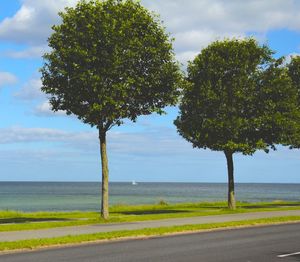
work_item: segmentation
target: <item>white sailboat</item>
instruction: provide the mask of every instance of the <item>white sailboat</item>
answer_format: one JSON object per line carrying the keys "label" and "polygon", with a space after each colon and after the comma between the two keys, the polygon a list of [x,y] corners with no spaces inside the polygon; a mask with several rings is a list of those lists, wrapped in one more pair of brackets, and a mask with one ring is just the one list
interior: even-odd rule
{"label": "white sailboat", "polygon": [[137,182],[133,180],[132,183],[132,185],[137,185]]}

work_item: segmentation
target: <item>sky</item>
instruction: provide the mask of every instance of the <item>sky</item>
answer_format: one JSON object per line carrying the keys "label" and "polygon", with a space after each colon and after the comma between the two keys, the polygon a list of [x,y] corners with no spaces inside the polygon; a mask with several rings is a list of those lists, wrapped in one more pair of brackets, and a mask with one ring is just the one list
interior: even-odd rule
{"label": "sky", "polygon": [[[41,85],[39,69],[43,64],[42,54],[50,50],[47,46],[47,39],[51,33],[51,26],[59,22],[58,12],[63,10],[67,6],[74,6],[77,0],[0,0],[0,181],[101,181],[99,146],[96,129],[80,122],[75,116],[67,116],[62,112],[54,113],[50,110],[47,98],[40,90]],[[175,38],[174,47],[177,59],[181,62],[183,70],[189,61],[212,41],[226,37],[254,37],[262,44],[267,44],[277,52],[276,56],[288,56],[300,53],[300,1],[294,0],[166,0],[141,0],[143,5],[159,14],[168,32]],[[226,160],[223,153],[197,149],[178,135],[173,122],[178,113],[178,107],[166,108],[167,115],[154,115],[140,117],[136,123],[127,122],[122,126],[113,128],[108,135],[108,148],[110,181],[119,181],[210,182],[227,182]],[[279,147],[277,151],[268,153],[258,152],[251,156],[235,155],[235,182],[268,183],[300,183],[300,151]]]}

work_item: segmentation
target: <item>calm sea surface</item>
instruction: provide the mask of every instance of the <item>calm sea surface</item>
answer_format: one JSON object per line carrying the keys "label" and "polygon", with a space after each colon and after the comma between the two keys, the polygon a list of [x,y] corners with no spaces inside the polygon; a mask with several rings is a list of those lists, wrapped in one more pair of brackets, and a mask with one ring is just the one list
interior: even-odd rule
{"label": "calm sea surface", "polygon": [[[28,211],[34,211],[53,210],[60,211],[83,210],[99,210],[100,204],[100,190],[101,184],[94,182],[0,182],[0,209],[4,209]],[[227,196],[227,185],[222,183],[141,183],[135,184],[114,182],[110,184],[110,204],[141,204],[156,203],[161,200],[171,203],[180,202],[193,202],[226,200]],[[243,201],[252,202],[282,200],[293,201],[300,201],[300,184],[236,184],[236,196],[238,201]]]}

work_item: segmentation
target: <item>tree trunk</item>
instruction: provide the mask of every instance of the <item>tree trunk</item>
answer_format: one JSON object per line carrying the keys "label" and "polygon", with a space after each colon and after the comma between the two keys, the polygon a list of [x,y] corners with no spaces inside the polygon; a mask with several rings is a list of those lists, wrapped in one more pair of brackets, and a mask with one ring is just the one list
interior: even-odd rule
{"label": "tree trunk", "polygon": [[232,210],[236,209],[236,205],[234,187],[234,174],[233,157],[233,153],[229,151],[224,151],[225,154],[227,162],[228,176],[228,208]]}
{"label": "tree trunk", "polygon": [[101,217],[106,220],[109,218],[109,201],[108,203],[109,193],[108,191],[109,185],[108,186],[109,177],[108,162],[106,148],[106,131],[103,131],[99,130],[100,147],[100,151],[102,168],[102,190],[101,209]]}

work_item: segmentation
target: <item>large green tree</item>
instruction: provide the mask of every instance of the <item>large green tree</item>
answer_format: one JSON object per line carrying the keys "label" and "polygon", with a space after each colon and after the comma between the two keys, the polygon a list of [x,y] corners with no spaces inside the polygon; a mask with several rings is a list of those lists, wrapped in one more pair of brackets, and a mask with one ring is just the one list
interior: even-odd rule
{"label": "large green tree", "polygon": [[282,133],[282,129],[291,125],[288,117],[295,109],[296,92],[292,87],[286,70],[282,65],[282,59],[273,59],[273,52],[266,46],[261,46],[253,39],[230,39],[222,41],[217,41],[204,48],[188,66],[187,86],[183,92],[179,115],[175,121],[179,133],[195,147],[219,151],[223,151],[226,157],[228,170],[228,206],[231,210],[236,208],[234,187],[234,175],[233,154],[240,153],[247,155],[251,155],[257,150],[261,149],[267,151],[270,146],[274,148]]}
{"label": "large green tree", "polygon": [[42,74],[42,90],[50,96],[50,103],[54,111],[65,110],[67,114],[75,115],[84,122],[96,127],[99,131],[100,146],[102,169],[102,193],[101,214],[104,219],[108,219],[109,215],[108,206],[108,163],[106,149],[106,133],[114,126],[122,125],[122,119],[129,119],[135,121],[139,115],[147,115],[154,112],[163,113],[164,106],[176,104],[178,93],[178,86],[181,79],[181,74],[178,64],[174,58],[171,39],[157,16],[143,7],[138,1],[128,0],[109,0],[103,1],[97,0],[95,1],[80,1],[75,8],[68,8],[60,14],[61,24],[53,26],[54,31],[48,40],[51,51],[44,55],[45,63],[41,70]]}
{"label": "large green tree", "polygon": [[[297,104],[297,105],[300,112],[300,56],[292,56],[290,62],[287,66],[289,74],[292,84],[297,90],[298,97]],[[287,135],[284,142],[285,145],[289,145],[292,148],[300,148],[300,120],[298,117],[297,124],[298,129],[294,132],[291,135],[291,132],[287,133]]]}

